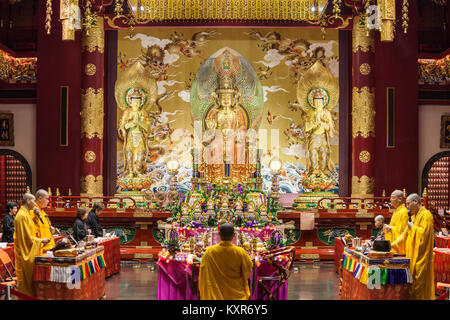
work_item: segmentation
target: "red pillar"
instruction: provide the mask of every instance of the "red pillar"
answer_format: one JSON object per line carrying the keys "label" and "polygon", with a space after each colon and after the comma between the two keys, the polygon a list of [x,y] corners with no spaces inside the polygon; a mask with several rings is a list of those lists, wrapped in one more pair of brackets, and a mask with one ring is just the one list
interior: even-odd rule
{"label": "red pillar", "polygon": [[89,33],[83,32],[82,39],[82,74],[81,97],[81,195],[103,195],[103,142],[104,120],[104,33],[103,18],[98,15],[96,24],[89,29]]}
{"label": "red pillar", "polygon": [[373,31],[368,32],[367,28],[359,23],[359,17],[355,15],[352,33],[352,196],[374,196],[374,165],[375,143],[375,63],[374,65],[375,51],[374,36]]}

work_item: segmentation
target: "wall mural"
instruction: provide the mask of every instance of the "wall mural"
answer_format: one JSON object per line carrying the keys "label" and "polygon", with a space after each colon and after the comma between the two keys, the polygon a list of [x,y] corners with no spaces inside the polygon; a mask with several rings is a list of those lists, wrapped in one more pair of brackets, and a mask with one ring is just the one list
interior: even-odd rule
{"label": "wall mural", "polygon": [[[176,183],[179,190],[190,190],[192,174],[192,150],[194,143],[194,120],[202,121],[202,129],[219,128],[218,113],[217,92],[224,92],[231,88],[235,91],[236,107],[232,113],[237,127],[258,129],[258,148],[265,150],[261,156],[263,185],[263,190],[270,190],[272,174],[268,165],[271,158],[276,155],[282,162],[280,181],[281,192],[298,193],[309,191],[305,182],[317,177],[329,184],[329,191],[338,192],[338,144],[339,138],[338,103],[339,95],[338,72],[338,32],[330,29],[324,41],[320,30],[313,29],[226,29],[183,29],[179,32],[169,28],[141,29],[131,38],[125,30],[118,30],[118,74],[115,90],[115,95],[118,107],[117,175],[118,179],[117,191],[168,190],[169,182],[166,165],[167,160],[175,158],[180,162]],[[263,140],[261,133],[265,131],[268,138]]]}

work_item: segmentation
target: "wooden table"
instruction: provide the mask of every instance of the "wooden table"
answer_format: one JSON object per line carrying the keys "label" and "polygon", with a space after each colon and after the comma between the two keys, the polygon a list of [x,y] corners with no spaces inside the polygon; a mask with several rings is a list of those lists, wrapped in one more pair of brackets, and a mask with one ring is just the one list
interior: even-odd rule
{"label": "wooden table", "polygon": [[120,265],[120,237],[116,237],[109,239],[105,238],[98,242],[98,245],[104,246],[104,256],[106,265],[105,270],[105,278],[109,277],[117,273],[120,273],[121,266]]}
{"label": "wooden table", "polygon": [[450,248],[450,237],[438,236],[436,234],[435,239],[435,247],[440,248]]}
{"label": "wooden table", "polygon": [[334,268],[336,273],[339,273],[339,269],[341,265],[341,262],[344,250],[344,244],[342,238],[338,237],[336,237],[334,238],[335,246],[334,266]]}
{"label": "wooden table", "polygon": [[[410,263],[409,259],[402,257],[397,257],[386,259],[372,259],[362,254],[345,247],[343,257],[343,262],[341,299],[346,300],[407,300],[409,296],[410,283],[411,279],[408,280],[409,267]],[[372,272],[380,272],[380,275],[385,274],[387,280],[383,283],[382,279],[379,286],[373,287],[370,283],[372,282],[370,276],[367,282],[364,281],[364,272],[368,272],[369,276]],[[362,274],[357,270],[363,270]]]}
{"label": "wooden table", "polygon": [[35,293],[35,298],[47,300],[98,300],[105,296],[105,269],[103,263],[104,259],[103,255],[104,251],[103,245],[98,247],[84,252],[76,257],[36,257],[33,276],[33,282]]}
{"label": "wooden table", "polygon": [[446,283],[450,283],[450,248],[433,248],[434,269],[435,291],[439,294],[443,294],[445,290],[438,289],[436,285],[438,281],[439,282]]}

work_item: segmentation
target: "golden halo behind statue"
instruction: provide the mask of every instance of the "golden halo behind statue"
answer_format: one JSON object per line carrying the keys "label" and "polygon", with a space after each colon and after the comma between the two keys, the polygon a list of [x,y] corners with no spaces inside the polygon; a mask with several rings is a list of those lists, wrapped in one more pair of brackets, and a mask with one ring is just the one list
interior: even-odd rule
{"label": "golden halo behind statue", "polygon": [[339,99],[339,82],[323,64],[320,60],[317,60],[312,67],[308,69],[298,81],[297,90],[297,99],[299,104],[304,107],[309,108],[314,107],[314,98],[324,98],[324,107],[331,111],[338,103]]}

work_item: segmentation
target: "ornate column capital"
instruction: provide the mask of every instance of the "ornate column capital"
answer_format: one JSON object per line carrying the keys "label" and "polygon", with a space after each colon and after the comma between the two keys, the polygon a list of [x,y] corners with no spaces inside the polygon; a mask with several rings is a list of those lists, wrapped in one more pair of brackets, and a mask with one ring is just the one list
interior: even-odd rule
{"label": "ornate column capital", "polygon": [[353,20],[352,39],[352,50],[354,54],[359,50],[363,52],[368,52],[370,51],[374,53],[375,49],[374,33],[372,30],[368,30],[365,25],[360,23],[361,20],[359,16],[355,16]]}

